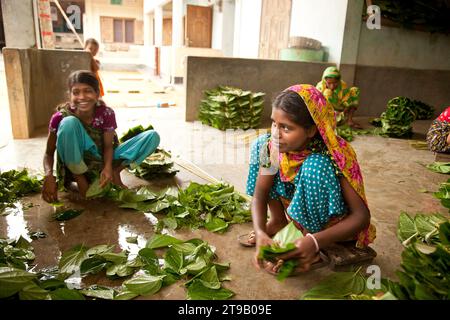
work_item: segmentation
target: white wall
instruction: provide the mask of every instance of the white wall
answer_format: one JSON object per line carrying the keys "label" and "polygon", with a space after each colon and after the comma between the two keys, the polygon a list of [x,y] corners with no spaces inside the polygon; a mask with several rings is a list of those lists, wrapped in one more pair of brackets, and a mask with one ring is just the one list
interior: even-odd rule
{"label": "white wall", "polygon": [[329,55],[329,62],[339,63],[341,56],[347,6],[348,0],[293,0],[292,5],[291,25],[290,36],[302,36],[312,38],[321,41],[324,47],[328,47]]}
{"label": "white wall", "polygon": [[440,34],[433,34],[426,32],[405,29],[401,28],[387,27],[381,25],[381,29],[369,30],[363,22],[361,30],[357,63],[362,65],[375,66],[387,66],[405,68],[440,70],[450,70],[450,35]]}
{"label": "white wall", "polygon": [[235,0],[223,0],[222,5],[222,9],[220,12],[218,4],[214,6],[213,17],[212,44],[212,48],[218,50],[222,50],[224,56],[233,56],[234,27],[235,19]]}
{"label": "white wall", "polygon": [[258,58],[260,34],[261,15],[262,7],[262,0],[236,0],[235,9],[234,43],[233,54],[235,57],[248,58]]}

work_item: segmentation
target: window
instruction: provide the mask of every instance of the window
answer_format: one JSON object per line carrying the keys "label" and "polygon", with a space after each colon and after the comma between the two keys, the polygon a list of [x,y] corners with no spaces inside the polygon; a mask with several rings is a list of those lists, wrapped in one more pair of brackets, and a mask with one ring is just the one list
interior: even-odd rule
{"label": "window", "polygon": [[143,33],[143,29],[144,29],[142,20],[136,20],[128,18],[100,17],[101,39],[103,43],[124,43],[142,45],[144,44]]}
{"label": "window", "polygon": [[135,22],[134,20],[124,19],[120,19],[114,18],[113,24],[114,42],[124,43],[134,43],[134,32]]}

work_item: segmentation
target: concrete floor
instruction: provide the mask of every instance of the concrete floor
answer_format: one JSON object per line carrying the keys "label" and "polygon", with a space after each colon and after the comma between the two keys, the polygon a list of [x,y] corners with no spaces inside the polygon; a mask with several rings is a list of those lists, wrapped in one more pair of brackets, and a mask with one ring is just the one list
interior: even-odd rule
{"label": "concrete floor", "polygon": [[[381,267],[382,276],[394,279],[401,259],[402,247],[396,237],[397,219],[402,210],[412,213],[423,212],[439,212],[446,214],[445,210],[430,192],[437,190],[439,183],[447,180],[447,176],[430,172],[422,165],[434,162],[434,156],[431,152],[413,149],[407,140],[394,139],[371,136],[358,136],[352,143],[357,153],[365,181],[366,192],[374,223],[379,233],[373,248],[379,253],[373,263]],[[33,202],[34,207],[24,211],[19,210],[6,216],[0,217],[0,237],[15,237],[39,230],[47,234],[46,238],[34,241],[37,269],[56,265],[62,252],[80,243],[90,246],[101,244],[116,244],[121,249],[136,250],[136,245],[126,243],[126,237],[138,236],[140,246],[153,234],[154,215],[117,208],[115,204],[100,200],[84,201],[72,201],[67,194],[61,194],[61,198],[67,206],[86,209],[78,218],[62,223],[50,220],[54,208],[41,200],[39,195],[24,198],[23,203]],[[120,134],[133,125],[152,123],[161,136],[161,146],[186,159],[193,162],[214,177],[227,181],[243,192],[245,188],[249,145],[243,138],[243,132],[224,133],[217,130],[203,127],[197,123],[184,123],[183,93],[178,87],[166,94],[157,94],[147,91],[142,97],[150,96],[152,100],[176,101],[176,106],[168,108],[151,107],[147,100],[137,101],[134,106],[116,105],[120,98],[109,95],[104,99],[115,108]],[[236,239],[240,234],[249,232],[252,228],[251,223],[233,226],[223,235],[210,233],[204,230],[178,230],[172,234],[182,239],[201,238],[217,248],[217,253],[220,261],[231,262],[230,275],[232,279],[224,285],[236,293],[235,299],[295,299],[332,271],[326,268],[314,271],[279,282],[273,276],[261,271],[256,271],[250,262],[255,250],[239,246]],[[6,146],[0,147],[0,171],[23,166],[36,171],[42,170],[42,157],[45,147],[45,135],[26,140],[7,140]],[[181,168],[176,178],[150,183],[158,188],[168,184],[186,185],[191,181],[208,182]],[[185,290],[180,282],[161,290],[157,295],[139,299],[186,299]],[[414,128],[415,134],[414,139],[423,140],[430,121],[417,121]],[[120,281],[112,282],[98,275],[84,280],[86,284],[120,285]],[[124,181],[132,187],[146,183],[127,173],[123,173]],[[427,189],[429,193],[420,193],[418,189]],[[361,123],[367,125],[367,119],[360,118]],[[2,117],[2,125],[8,121]]]}

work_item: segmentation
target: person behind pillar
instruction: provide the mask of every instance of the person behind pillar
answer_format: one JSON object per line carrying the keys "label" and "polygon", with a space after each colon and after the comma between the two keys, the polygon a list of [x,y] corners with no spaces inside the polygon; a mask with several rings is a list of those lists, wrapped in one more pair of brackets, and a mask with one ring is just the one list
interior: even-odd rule
{"label": "person behind pillar", "polygon": [[99,50],[99,45],[98,41],[93,38],[90,38],[85,41],[85,45],[84,49],[89,52],[90,52],[92,56],[91,63],[91,70],[96,76],[99,82],[100,93],[100,97],[104,97],[104,90],[102,82],[100,76],[99,72],[100,68],[100,62],[99,60],[95,58]]}

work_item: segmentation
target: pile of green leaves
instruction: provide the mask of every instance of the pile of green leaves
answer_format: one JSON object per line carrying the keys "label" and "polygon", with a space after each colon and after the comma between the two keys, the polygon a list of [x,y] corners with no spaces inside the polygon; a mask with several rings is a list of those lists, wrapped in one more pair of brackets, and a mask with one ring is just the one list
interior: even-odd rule
{"label": "pile of green leaves", "polygon": [[[259,258],[265,260],[275,263],[277,262],[277,257],[296,248],[294,242],[298,239],[303,237],[302,232],[295,226],[293,222],[290,222],[273,237],[274,244],[267,246],[261,246],[259,253]],[[284,262],[277,274],[277,279],[281,281],[288,277],[294,271],[298,264],[298,259],[292,259]]]}
{"label": "pile of green leaves", "polygon": [[413,219],[406,212],[402,212],[399,219],[397,234],[398,238],[406,248],[402,253],[401,270],[396,272],[399,279],[397,283],[388,279],[381,279],[381,288],[376,290],[367,289],[367,277],[358,270],[354,273],[350,272],[339,272],[331,275],[303,295],[301,299],[373,299],[377,300],[384,299],[421,300],[421,299],[432,300],[438,299],[445,300],[450,299],[450,280],[449,276],[450,254],[450,219],[437,213],[428,215],[418,213]]}
{"label": "pile of green leaves", "polygon": [[[188,227],[192,229],[203,227],[212,232],[225,232],[231,224],[251,221],[251,215],[248,201],[233,189],[235,188],[224,183],[210,184],[202,184],[191,182],[189,186],[183,190],[179,190],[178,196],[175,198],[168,194],[163,198],[158,201],[161,203],[161,213],[165,213],[166,217],[158,222],[157,231],[164,227],[175,229],[182,227]],[[165,208],[167,202],[169,205]]]}
{"label": "pile of green leaves", "polygon": [[426,215],[416,215],[413,219],[403,212],[400,217],[398,229],[398,238],[406,246],[402,254],[402,259],[401,266],[403,270],[396,273],[399,279],[399,285],[394,288],[393,294],[400,299],[423,300],[421,299],[432,300],[438,299],[443,300],[450,300],[450,276],[449,272],[450,260],[450,220],[438,214]]}
{"label": "pile of green leaves", "polygon": [[375,119],[370,122],[374,125],[377,126],[381,125],[381,135],[392,137],[405,138],[412,136],[412,124],[416,117],[417,116],[410,104],[410,99],[403,97],[397,97],[388,101],[387,105],[387,109],[381,115],[379,119]]}
{"label": "pile of green leaves", "polygon": [[[105,245],[100,245],[90,248],[83,245],[78,245],[63,253],[58,267],[50,270],[44,270],[37,273],[27,271],[25,264],[16,260],[34,260],[34,255],[28,242],[22,238],[16,243],[5,240],[0,241],[1,252],[7,253],[1,256],[0,265],[0,298],[28,300],[83,300],[87,297],[112,300],[129,300],[141,295],[151,295],[157,293],[162,287],[171,285],[179,280],[184,280],[188,299],[229,299],[235,294],[231,291],[222,287],[222,282],[229,279],[223,273],[230,268],[228,263],[220,263],[214,262],[217,258],[212,247],[208,243],[198,239],[183,241],[167,235],[156,234],[147,242],[145,247],[140,249],[137,255],[130,257],[128,251],[114,252],[115,246]],[[103,272],[108,278],[118,279],[132,276],[124,281],[119,289],[95,285],[81,289],[70,289],[65,281],[76,275],[83,277]],[[163,255],[158,255],[155,249],[167,248]],[[15,252],[10,248],[12,243],[15,247]],[[11,258],[13,252],[15,256]]]}
{"label": "pile of green leaves", "polygon": [[436,198],[440,199],[442,205],[450,210],[450,179],[447,180],[447,181],[440,184],[440,187],[438,191],[433,194]]}
{"label": "pile of green leaves", "polygon": [[202,101],[199,108],[199,118],[202,123],[212,126],[221,130],[232,129],[242,129],[246,130],[250,128],[255,128],[259,126],[263,107],[265,93],[260,92],[256,93],[229,86],[220,86],[213,90],[204,91],[205,97]]}
{"label": "pile of green leaves", "polygon": [[27,169],[20,170],[12,170],[0,173],[0,214],[7,208],[15,207],[14,203],[21,197],[30,194],[40,192],[42,184],[42,180],[35,177],[29,176]]}
{"label": "pile of green leaves", "polygon": [[426,166],[429,170],[430,170],[437,173],[448,174],[450,174],[450,162],[435,162]]}
{"label": "pile of green leaves", "polygon": [[212,232],[225,232],[231,224],[251,221],[251,215],[248,201],[233,189],[235,188],[224,183],[210,184],[201,184],[193,182],[185,189],[166,188],[160,191],[152,191],[147,186],[142,187],[137,190],[123,189],[119,189],[108,186],[102,189],[99,185],[99,181],[95,180],[89,188],[86,195],[88,198],[105,197],[121,203],[119,207],[134,209],[143,212],[162,213],[166,216],[159,221],[155,228],[157,232],[161,231],[164,227],[171,229],[177,229],[183,227],[188,227],[192,229],[196,229],[203,227]]}
{"label": "pile of green leaves", "polygon": [[152,130],[155,128],[150,124],[145,128],[141,125],[136,126],[131,128],[124,134],[123,133],[122,137],[118,140],[122,143],[128,140],[141,133],[147,131]]}
{"label": "pile of green leaves", "polygon": [[148,157],[137,167],[129,170],[129,172],[140,178],[147,180],[152,180],[160,178],[164,178],[173,177],[179,170],[173,169],[174,163],[170,154],[166,151],[162,149],[158,149]]}
{"label": "pile of green leaves", "polygon": [[406,97],[399,96],[388,101],[386,111],[381,114],[380,118],[373,119],[370,123],[377,127],[381,127],[380,135],[391,137],[407,138],[412,136],[412,124],[414,120],[420,120],[431,119],[434,114],[434,108],[418,100],[412,100]]}

